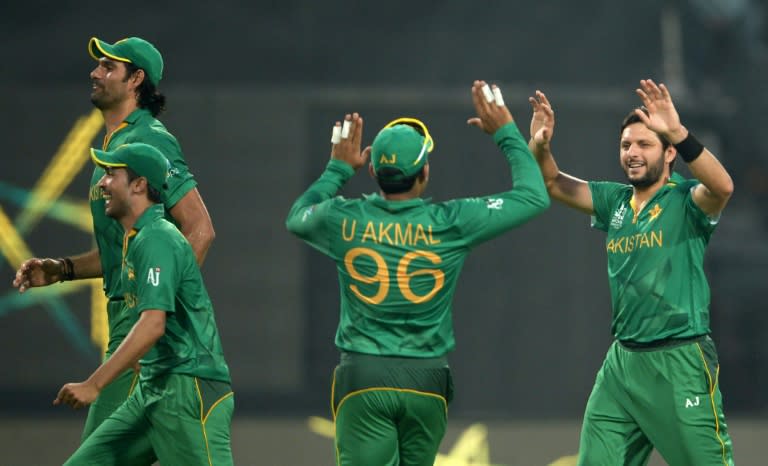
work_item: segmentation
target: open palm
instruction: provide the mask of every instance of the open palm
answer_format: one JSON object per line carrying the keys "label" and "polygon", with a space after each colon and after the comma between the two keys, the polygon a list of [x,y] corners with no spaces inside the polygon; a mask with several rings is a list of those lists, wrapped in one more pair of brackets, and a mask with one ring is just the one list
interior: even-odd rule
{"label": "open palm", "polygon": [[534,96],[529,98],[533,111],[530,127],[530,134],[534,142],[538,146],[542,146],[549,143],[552,137],[555,123],[554,112],[551,105],[546,96],[543,92],[537,90]]}
{"label": "open palm", "polygon": [[670,94],[667,88],[663,83],[658,85],[651,80],[640,80],[641,88],[637,89],[636,92],[649,112],[647,116],[641,112],[636,112],[641,118],[648,128],[660,134],[667,136],[679,130],[681,126],[679,115],[674,105]]}

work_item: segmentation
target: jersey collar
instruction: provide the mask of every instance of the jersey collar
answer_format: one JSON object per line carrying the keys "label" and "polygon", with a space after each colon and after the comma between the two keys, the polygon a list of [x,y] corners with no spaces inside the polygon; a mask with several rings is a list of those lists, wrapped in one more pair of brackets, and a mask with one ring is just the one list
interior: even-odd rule
{"label": "jersey collar", "polygon": [[385,209],[389,211],[396,211],[405,210],[414,207],[423,205],[431,201],[429,199],[417,198],[400,201],[389,201],[385,199],[377,193],[371,193],[373,194],[363,195],[366,200],[374,205]]}
{"label": "jersey collar", "polygon": [[138,230],[158,219],[164,217],[164,205],[161,203],[157,203],[147,208],[141,215],[134,224],[133,229]]}
{"label": "jersey collar", "polygon": [[151,116],[149,110],[142,108],[137,108],[127,116],[124,120],[124,122],[130,124],[134,124],[138,121],[147,116]]}

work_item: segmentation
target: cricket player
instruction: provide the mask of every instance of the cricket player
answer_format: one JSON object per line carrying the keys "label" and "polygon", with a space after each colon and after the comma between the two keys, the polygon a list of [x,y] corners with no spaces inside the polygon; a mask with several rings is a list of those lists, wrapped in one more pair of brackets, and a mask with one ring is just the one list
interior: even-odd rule
{"label": "cricket player", "polygon": [[[733,466],[732,446],[723,412],[722,399],[718,383],[719,367],[715,345],[710,337],[709,316],[710,294],[703,267],[705,249],[734,188],[731,177],[715,156],[682,125],[667,87],[643,79],[637,92],[644,106],[631,112],[622,124],[619,143],[619,161],[630,183],[584,181],[560,171],[552,155],[550,143],[554,128],[554,113],[546,96],[539,91],[530,100],[533,107],[530,148],[538,160],[551,197],[592,217],[592,227],[607,232],[606,247],[612,304],[612,330],[615,337],[597,377],[584,414],[578,462],[580,466],[645,466],[654,446],[670,466]],[[696,179],[686,180],[671,171],[676,158],[682,158]]]}
{"label": "cricket player", "polygon": [[169,162],[158,150],[148,144],[133,143],[120,146],[113,151],[92,150],[92,158],[105,172],[98,184],[104,198],[105,214],[118,222],[125,231],[120,278],[126,313],[130,313],[135,323],[112,355],[85,382],[64,384],[53,403],[79,408],[92,403],[103,389],[140,360],[141,375],[129,398],[96,429],[65,464],[69,466],[82,465],[134,465],[144,457],[134,458],[135,445],[148,443],[163,466],[224,466],[233,464],[230,443],[230,430],[234,401],[229,372],[218,333],[212,305],[202,279],[196,256],[188,241],[165,216],[161,193],[167,189]]}
{"label": "cricket player", "polygon": [[[141,142],[154,146],[169,159],[171,166],[167,189],[162,192],[167,217],[177,225],[192,246],[199,264],[203,263],[207,251],[215,235],[210,217],[197,188],[197,183],[190,172],[177,140],[156,117],[165,109],[165,96],[157,90],[164,70],[162,55],[152,44],[141,38],[132,37],[110,44],[94,37],[88,42],[88,52],[98,63],[90,75],[92,83],[91,101],[103,113],[106,129],[102,150],[113,150],[126,143]],[[102,277],[108,303],[106,308],[109,333],[105,359],[110,357],[134,325],[136,316],[124,310],[126,305],[119,282],[123,244],[123,231],[119,223],[105,214],[105,202],[98,184],[104,173],[103,167],[96,166],[92,174],[89,196],[97,248],[83,254],[55,259],[32,258],[24,262],[16,273],[14,284],[21,293],[32,287],[49,285],[61,281]],[[126,400],[135,386],[139,374],[132,369],[128,369],[101,391],[99,398],[91,405],[83,434],[83,440],[118,407]],[[154,461],[150,457],[145,464],[150,464]]]}
{"label": "cricket player", "polygon": [[[448,404],[454,394],[447,354],[455,347],[451,313],[454,290],[465,258],[474,246],[500,235],[542,213],[550,204],[539,170],[502,98],[499,88],[477,80],[472,87],[472,99],[478,115],[467,122],[491,135],[509,164],[514,188],[494,195],[435,203],[421,198],[430,179],[429,155],[435,144],[425,124],[411,117],[394,120],[378,133],[371,146],[361,152],[363,118],[356,113],[335,124],[331,159],[319,179],[292,205],[287,221],[287,229],[336,262],[341,295],[341,314],[335,342],[341,353],[340,362],[334,373],[331,394],[332,412],[336,428],[335,447],[338,466],[394,465],[432,466],[446,428]],[[367,162],[370,156],[369,172],[379,185],[380,193],[353,200],[333,196]]]}

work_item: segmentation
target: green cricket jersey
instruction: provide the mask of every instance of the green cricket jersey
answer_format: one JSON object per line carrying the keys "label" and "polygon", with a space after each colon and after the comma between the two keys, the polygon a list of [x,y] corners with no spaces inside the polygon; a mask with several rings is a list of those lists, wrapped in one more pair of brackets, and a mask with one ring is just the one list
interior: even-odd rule
{"label": "green cricket jersey", "polygon": [[158,310],[167,312],[165,333],[141,360],[141,380],[148,380],[163,374],[177,373],[230,383],[230,377],[214,317],[213,307],[206,289],[193,251],[187,240],[173,224],[163,218],[164,210],[163,205],[157,204],[147,209],[136,222],[132,230],[126,237],[125,263],[122,269],[121,279],[127,311],[137,318],[144,310]]}
{"label": "green cricket jersey", "polygon": [[404,201],[388,201],[375,193],[358,200],[332,197],[355,172],[346,162],[331,160],[321,177],[294,203],[287,220],[287,228],[336,262],[341,292],[341,315],[335,343],[342,350],[378,355],[430,358],[444,355],[455,347],[451,315],[453,293],[465,258],[473,246],[493,238],[523,223],[548,208],[549,200],[540,171],[517,127],[512,122],[497,131],[493,138],[506,156],[511,169],[514,189],[490,196],[435,203],[420,198]]}
{"label": "green cricket jersey", "polygon": [[[153,117],[147,109],[138,109],[131,113],[111,136],[105,139],[102,149],[111,151],[126,143],[140,142],[149,144],[160,150],[170,162],[168,182],[169,189],[163,193],[165,206],[170,209],[197,184],[189,170],[176,138],[168,132],[161,122]],[[92,174],[89,195],[95,238],[98,246],[103,275],[104,290],[108,298],[122,296],[119,286],[124,231],[120,223],[105,214],[105,204],[98,183],[104,173],[103,168],[96,166]],[[135,323],[135,317],[123,312],[108,316],[110,338],[107,351],[113,352]]]}
{"label": "green cricket jersey", "polygon": [[704,252],[717,221],[708,217],[693,201],[691,191],[699,182],[695,180],[683,180],[679,183],[669,182],[650,198],[639,215],[635,215],[634,207],[631,203],[633,189],[630,185],[608,182],[589,182],[594,208],[592,226],[607,232],[606,245],[608,261],[608,274],[613,307],[612,332],[617,339],[645,343],[667,338],[685,338],[709,333],[709,314],[710,292],[703,268]]}

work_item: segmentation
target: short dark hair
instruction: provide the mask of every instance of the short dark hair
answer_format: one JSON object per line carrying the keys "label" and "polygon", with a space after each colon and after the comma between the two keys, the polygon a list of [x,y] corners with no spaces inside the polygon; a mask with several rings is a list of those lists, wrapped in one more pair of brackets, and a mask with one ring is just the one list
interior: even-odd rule
{"label": "short dark hair", "polygon": [[[145,70],[145,78],[137,89],[138,107],[148,109],[154,118],[158,116],[166,109],[166,97],[158,91],[157,87],[151,82]],[[132,63],[125,63],[126,73],[126,81],[141,68]]]}
{"label": "short dark hair", "polygon": [[[147,183],[147,188],[148,198],[151,202],[156,203],[162,203],[162,195],[158,190]],[[129,183],[140,177],[137,173],[130,168],[129,167],[125,167],[127,174]]]}
{"label": "short dark hair", "polygon": [[392,167],[381,167],[376,174],[378,184],[382,191],[387,194],[398,194],[411,190],[417,179],[423,178],[424,174],[424,168],[423,165],[418,172],[411,176],[405,177],[399,169]]}
{"label": "short dark hair", "polygon": [[[649,111],[645,106],[641,106],[634,109],[627,114],[622,123],[620,130],[620,137],[626,127],[632,124],[639,123],[643,123],[640,117],[636,114],[635,110],[640,110],[647,116],[649,116]],[[659,134],[654,131],[662,145],[662,150],[665,151],[671,145],[670,141],[663,136]],[[669,163],[671,171],[676,160],[676,158]]]}

